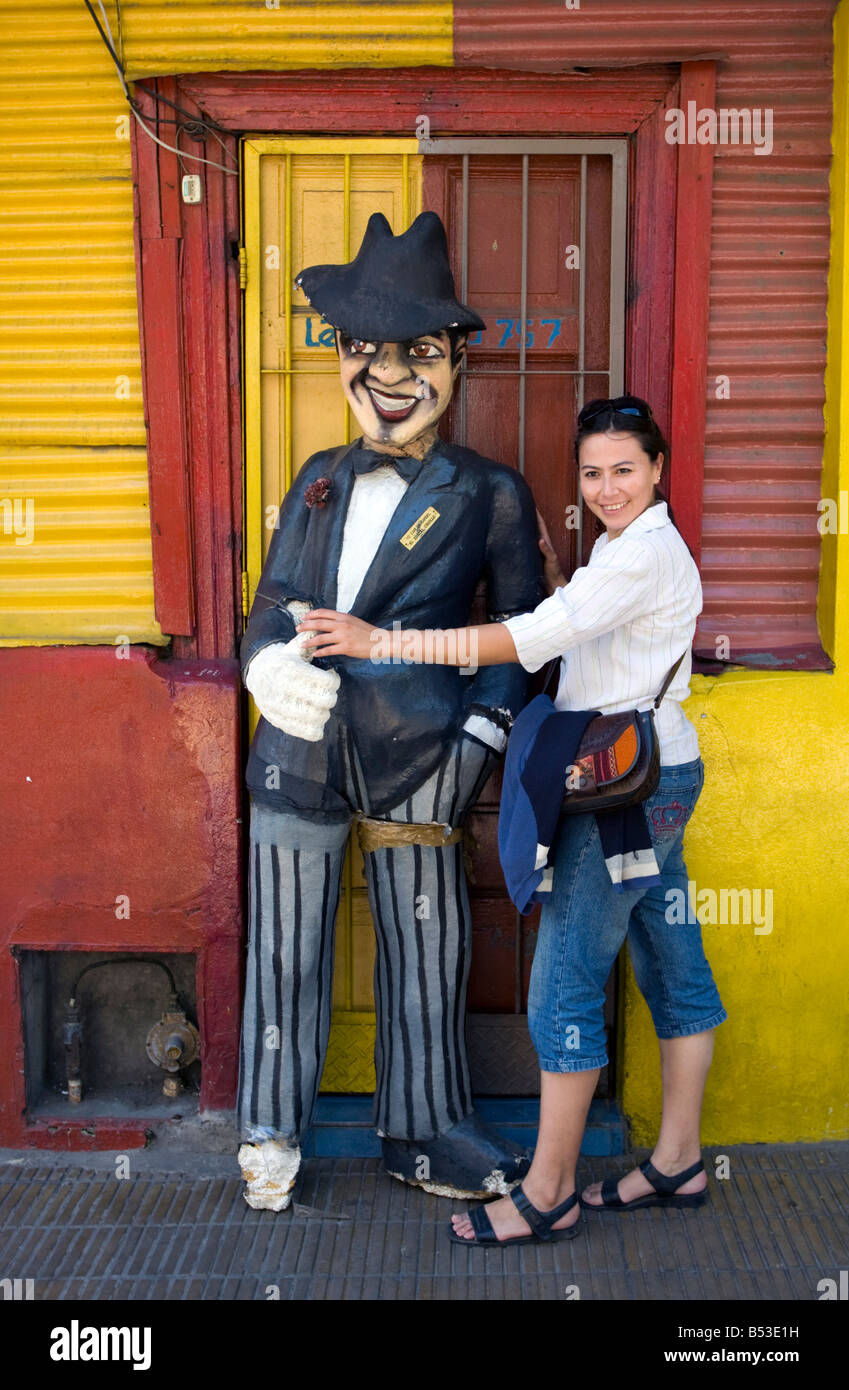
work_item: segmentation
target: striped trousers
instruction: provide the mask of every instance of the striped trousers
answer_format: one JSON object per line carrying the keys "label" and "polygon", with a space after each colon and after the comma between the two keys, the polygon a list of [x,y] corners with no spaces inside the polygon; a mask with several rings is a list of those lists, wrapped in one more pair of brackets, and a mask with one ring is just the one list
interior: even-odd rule
{"label": "striped trousers", "polygon": [[[243,1142],[275,1138],[298,1144],[311,1122],[325,1059],[330,1024],[335,920],[350,823],[322,823],[252,803],[249,858],[249,941],[241,1044],[238,1112]],[[472,1105],[464,1036],[465,999],[471,948],[471,922],[461,842],[446,847],[418,845],[376,849],[364,855],[369,902],[376,931],[374,986],[376,1015],[374,1120],[379,1133],[394,1138],[427,1140],[470,1114]],[[493,766],[496,755],[475,737],[462,732],[426,783],[382,819],[411,823],[436,822],[455,827],[476,799]],[[368,816],[367,795],[352,740],[348,741],[347,775],[351,804]]]}

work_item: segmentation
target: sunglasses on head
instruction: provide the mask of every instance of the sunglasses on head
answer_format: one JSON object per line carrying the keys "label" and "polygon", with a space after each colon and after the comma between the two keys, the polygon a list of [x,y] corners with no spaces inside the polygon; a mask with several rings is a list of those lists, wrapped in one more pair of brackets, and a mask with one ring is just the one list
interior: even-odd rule
{"label": "sunglasses on head", "polygon": [[629,415],[652,421],[653,417],[648,406],[644,409],[635,406],[617,407],[612,400],[605,400],[586,413],[582,410],[578,417],[578,424],[582,425],[604,413],[619,415]]}

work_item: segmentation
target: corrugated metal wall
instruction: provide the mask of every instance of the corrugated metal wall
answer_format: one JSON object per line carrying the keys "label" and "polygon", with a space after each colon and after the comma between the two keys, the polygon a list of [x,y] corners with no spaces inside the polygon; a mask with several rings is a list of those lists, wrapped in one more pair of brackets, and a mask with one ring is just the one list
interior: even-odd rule
{"label": "corrugated metal wall", "polygon": [[83,4],[72,3],[34,7],[0,0],[3,63],[7,78],[0,97],[0,498],[22,499],[21,522],[31,507],[32,543],[18,545],[16,536],[0,535],[0,640],[103,642],[123,633],[134,640],[162,641],[153,616],[152,570],[133,244],[133,211],[127,107],[114,70]]}
{"label": "corrugated metal wall", "polygon": [[193,71],[256,70],[358,66],[450,65],[452,61],[452,5],[449,0],[334,0],[333,4],[314,0],[281,0],[271,9],[261,0],[240,0],[236,3],[211,3],[207,0],[183,0],[178,6],[171,0],[121,0],[124,58],[129,77]]}
{"label": "corrugated metal wall", "polygon": [[[815,617],[820,545],[817,505],[821,489],[827,278],[829,242],[828,200],[832,82],[832,0],[804,0],[795,4],[753,0],[731,5],[721,0],[653,0],[649,3],[593,0],[574,10],[555,0],[455,0],[455,64],[553,70],[717,57],[717,107],[773,109],[773,153],[760,156],[738,146],[717,145],[715,159],[702,570],[706,602],[697,645],[709,654],[722,634],[730,638],[730,658],[763,646],[766,630],[771,648],[802,649],[817,640]],[[716,378],[727,375],[729,398],[716,395],[726,389]]]}

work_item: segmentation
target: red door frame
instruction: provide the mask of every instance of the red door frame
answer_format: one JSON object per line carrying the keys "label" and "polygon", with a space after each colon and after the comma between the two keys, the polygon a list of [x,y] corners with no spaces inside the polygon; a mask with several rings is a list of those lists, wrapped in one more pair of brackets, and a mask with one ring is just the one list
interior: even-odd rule
{"label": "red door frame", "polygon": [[[679,527],[698,559],[701,536],[713,147],[666,142],[665,112],[695,99],[701,107],[713,104],[714,63],[704,61],[577,76],[431,68],[188,75],[144,84],[191,117],[216,122],[221,140],[194,141],[181,131],[180,149],[237,168],[239,135],[246,133],[413,135],[422,114],[430,118],[432,137],[463,134],[631,136],[626,384],[652,403],[659,421],[671,429],[670,493]],[[174,656],[227,657],[235,654],[241,629],[242,450],[239,273],[239,179],[209,165],[185,164],[187,171],[201,173],[204,200],[195,206],[181,203],[178,158],[133,128],[136,260],[149,476],[156,615],[164,631],[174,635]],[[137,89],[136,97],[149,123],[168,145],[176,144],[173,108]]]}

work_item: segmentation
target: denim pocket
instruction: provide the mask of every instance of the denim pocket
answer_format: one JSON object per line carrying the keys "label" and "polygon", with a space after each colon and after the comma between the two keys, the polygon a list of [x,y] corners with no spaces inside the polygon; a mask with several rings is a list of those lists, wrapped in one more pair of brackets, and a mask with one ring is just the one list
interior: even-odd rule
{"label": "denim pocket", "polygon": [[666,844],[681,834],[691,816],[702,789],[704,778],[703,766],[698,763],[685,765],[679,768],[662,769],[659,784],[652,796],[645,802],[646,821],[653,840],[657,843]]}

